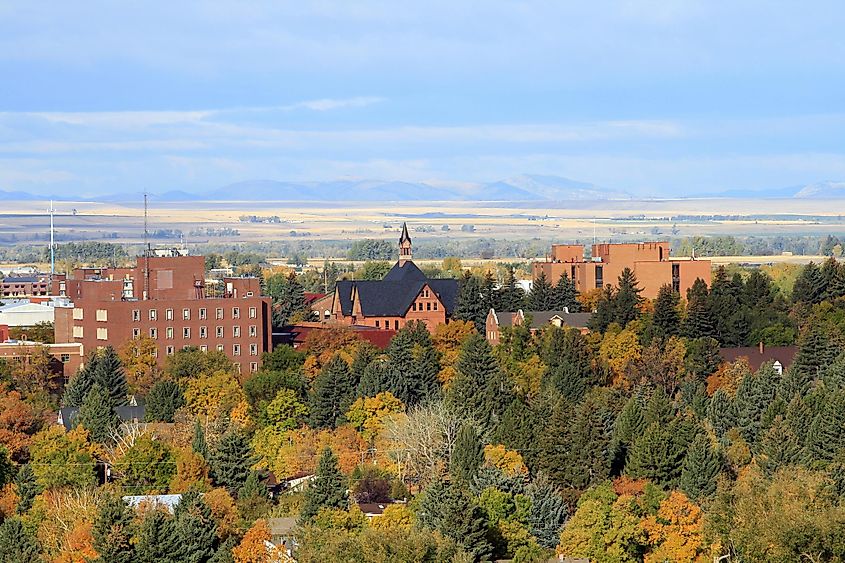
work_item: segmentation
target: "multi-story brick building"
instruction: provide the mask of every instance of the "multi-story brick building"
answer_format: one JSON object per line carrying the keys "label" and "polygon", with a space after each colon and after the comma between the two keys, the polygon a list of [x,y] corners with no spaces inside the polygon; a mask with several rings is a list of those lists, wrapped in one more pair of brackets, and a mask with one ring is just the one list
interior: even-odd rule
{"label": "multi-story brick building", "polygon": [[351,325],[367,326],[385,330],[400,330],[408,321],[417,320],[424,322],[430,330],[448,321],[456,304],[458,291],[458,281],[448,279],[430,279],[413,263],[411,240],[404,224],[399,244],[399,260],[382,280],[338,281],[331,306],[330,320]]}
{"label": "multi-story brick building", "polygon": [[668,285],[683,295],[699,277],[710,286],[711,274],[711,261],[686,257],[671,257],[669,242],[647,242],[628,244],[592,244],[591,259],[586,260],[583,245],[554,245],[547,261],[533,263],[533,275],[535,279],[543,271],[551,284],[555,284],[563,273],[574,280],[578,291],[583,293],[609,284],[614,286],[624,268],[630,268],[636,276],[642,291],[642,297],[655,298],[661,286]]}
{"label": "multi-story brick building", "polygon": [[65,276],[61,274],[38,273],[24,276],[19,275],[6,277],[0,284],[0,298],[21,298],[45,296],[51,295],[52,289],[59,280],[63,280]]}
{"label": "multi-story brick building", "polygon": [[224,291],[220,297],[210,297],[205,294],[204,271],[204,258],[199,256],[138,257],[135,267],[125,268],[78,269],[64,283],[65,294],[74,302],[74,308],[56,314],[56,341],[80,342],[89,350],[109,345],[119,347],[129,340],[143,336],[153,339],[158,345],[157,354],[160,364],[169,355],[182,348],[194,346],[202,350],[218,350],[227,354],[241,371],[255,371],[259,368],[262,354],[271,348],[271,323],[270,298],[262,297],[258,278],[227,277],[222,280]]}

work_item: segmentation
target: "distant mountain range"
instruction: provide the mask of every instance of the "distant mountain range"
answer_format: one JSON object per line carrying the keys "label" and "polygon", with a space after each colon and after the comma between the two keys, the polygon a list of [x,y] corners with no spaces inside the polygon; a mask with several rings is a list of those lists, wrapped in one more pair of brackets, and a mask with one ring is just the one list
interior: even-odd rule
{"label": "distant mountain range", "polygon": [[[208,192],[196,193],[177,190],[151,194],[155,202],[221,201],[358,201],[362,202],[419,201],[563,201],[630,200],[638,198],[630,193],[556,176],[526,174],[510,179],[487,183],[460,184],[456,183],[433,183],[369,180],[341,180],[321,182],[287,182],[271,180],[251,180],[228,185]],[[772,199],[777,198],[812,199],[845,199],[845,182],[828,181],[800,186],[762,190],[734,190],[688,196],[696,198]],[[0,201],[20,201],[53,199],[57,201],[89,201],[109,203],[140,202],[143,196],[140,192],[112,194],[88,197],[63,195],[43,196],[17,191],[0,191]]]}

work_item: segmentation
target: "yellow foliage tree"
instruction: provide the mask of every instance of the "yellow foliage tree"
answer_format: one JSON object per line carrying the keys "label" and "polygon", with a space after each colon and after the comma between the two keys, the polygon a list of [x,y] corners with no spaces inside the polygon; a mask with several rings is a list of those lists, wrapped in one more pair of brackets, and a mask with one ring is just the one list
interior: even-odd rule
{"label": "yellow foliage tree", "polygon": [[476,332],[474,323],[469,321],[453,321],[449,323],[437,325],[432,335],[432,342],[436,350],[440,351],[441,370],[438,375],[441,383],[447,387],[457,373],[455,367],[459,354],[461,346],[468,336]]}
{"label": "yellow foliage tree", "polygon": [[215,488],[205,494],[203,498],[210,510],[218,526],[217,531],[218,537],[224,540],[234,533],[237,529],[238,523],[238,514],[234,499],[232,497],[225,488]]}
{"label": "yellow foliage tree", "polygon": [[246,533],[240,543],[232,549],[232,553],[235,563],[269,563],[275,559],[267,548],[265,542],[269,542],[271,538],[269,527],[267,521],[263,519],[258,519]]}
{"label": "yellow foliage tree", "polygon": [[613,375],[613,384],[618,387],[627,388],[629,384],[626,374],[629,364],[639,360],[642,353],[642,348],[639,342],[639,338],[635,331],[627,328],[618,332],[610,330],[606,332],[599,348],[599,356],[609,367]]}
{"label": "yellow foliage tree", "polygon": [[232,373],[221,370],[214,373],[187,380],[184,396],[187,407],[194,416],[206,419],[215,419],[222,415],[229,414],[240,402],[245,400],[245,395],[237,379]]}
{"label": "yellow foliage tree", "polygon": [[519,475],[526,475],[528,470],[524,463],[523,458],[518,452],[506,449],[504,445],[488,445],[484,446],[484,455],[485,463],[490,466],[498,469],[508,475],[514,476]]}
{"label": "yellow foliage tree", "polygon": [[391,504],[386,507],[383,513],[380,517],[371,519],[370,525],[372,528],[380,530],[399,530],[407,532],[411,530],[413,522],[412,514],[406,505],[400,504]]}
{"label": "yellow foliage tree", "polygon": [[175,494],[179,493],[183,493],[194,487],[198,487],[200,491],[205,491],[209,489],[211,483],[208,474],[208,467],[204,459],[197,454],[189,447],[182,447],[177,450],[175,454],[176,464],[176,473],[170,483],[170,492]]}
{"label": "yellow foliage tree", "polygon": [[351,426],[355,428],[368,443],[372,443],[377,436],[381,433],[388,418],[404,411],[404,404],[390,392],[384,391],[373,397],[359,398],[349,408],[346,417]]}
{"label": "yellow foliage tree", "polygon": [[660,563],[667,561],[682,563],[691,563],[699,560],[703,551],[703,521],[701,508],[694,504],[681,492],[673,491],[660,505],[656,515],[646,517],[640,524],[646,535],[646,544],[652,548],[645,556],[644,563]]}
{"label": "yellow foliage tree", "polygon": [[147,335],[129,340],[120,348],[119,355],[124,367],[127,382],[132,392],[145,396],[153,385],[160,379],[161,374],[155,354],[157,350],[157,343]]}

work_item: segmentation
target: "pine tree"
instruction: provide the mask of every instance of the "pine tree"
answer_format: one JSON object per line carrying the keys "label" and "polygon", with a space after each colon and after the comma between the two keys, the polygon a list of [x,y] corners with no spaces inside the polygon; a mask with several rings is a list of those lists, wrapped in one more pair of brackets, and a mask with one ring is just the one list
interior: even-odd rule
{"label": "pine tree", "polygon": [[531,507],[528,515],[527,522],[530,531],[540,545],[549,549],[556,547],[560,538],[560,532],[569,515],[569,508],[555,487],[550,484],[544,475],[540,475],[531,482],[526,488],[526,494],[531,502]]}
{"label": "pine tree", "polygon": [[145,409],[145,420],[149,422],[160,422],[173,423],[175,412],[185,404],[184,398],[180,386],[176,383],[170,380],[165,380],[156,383],[152,386],[146,398]]}
{"label": "pine tree", "polygon": [[535,440],[536,428],[538,420],[527,404],[520,398],[515,398],[505,410],[501,417],[493,435],[493,443],[502,444],[508,449],[520,452],[526,464],[530,467],[535,463],[538,454]]}
{"label": "pine tree", "polygon": [[437,400],[441,395],[441,388],[438,376],[441,370],[440,357],[440,353],[432,344],[415,348],[415,359],[417,364],[418,386],[418,402],[427,402]]}
{"label": "pine tree", "polygon": [[193,435],[191,445],[193,452],[201,456],[206,462],[209,458],[208,447],[204,429],[198,419],[195,421]]}
{"label": "pine tree", "polygon": [[798,303],[805,303],[810,305],[819,303],[822,299],[825,292],[824,282],[819,267],[815,263],[811,262],[803,267],[793,286],[792,297],[793,302]]}
{"label": "pine tree", "polygon": [[685,456],[680,477],[679,486],[690,499],[698,502],[703,498],[712,496],[716,492],[717,479],[721,465],[719,457],[714,450],[706,434],[700,432],[693,441]]}
{"label": "pine tree", "polygon": [[[460,418],[474,421],[480,424],[486,424],[485,429],[491,429],[494,422],[492,418],[503,396],[509,395],[498,387],[502,382],[502,375],[497,362],[493,355],[489,344],[484,337],[478,334],[473,334],[467,338],[461,349],[456,366],[457,373],[446,394],[446,402]],[[506,408],[506,403],[502,408]]]}
{"label": "pine tree", "polygon": [[146,514],[139,528],[136,550],[136,562],[141,563],[178,563],[173,554],[178,552],[179,548],[176,541],[175,520],[163,510],[150,510]]}
{"label": "pine tree", "polygon": [[680,474],[685,451],[678,444],[669,428],[658,423],[654,423],[647,427],[643,434],[636,439],[629,453],[624,472],[631,477],[648,479],[663,487],[671,488],[676,486]]}
{"label": "pine tree", "polygon": [[496,280],[492,270],[487,270],[482,280],[481,287],[482,302],[484,306],[485,311],[492,309],[499,311],[505,310],[502,306],[496,286]]}
{"label": "pine tree", "polygon": [[261,480],[257,472],[255,471],[250,471],[249,475],[241,487],[238,492],[238,499],[259,498],[266,499],[268,495],[268,491],[266,485]]}
{"label": "pine tree", "polygon": [[685,336],[692,338],[713,337],[716,335],[713,316],[710,306],[709,293],[706,283],[699,278],[695,280],[687,292],[687,316],[683,324],[683,331]]}
{"label": "pine tree", "polygon": [[92,531],[94,542],[94,547],[104,562],[115,563],[129,563],[135,560],[135,552],[132,540],[134,530],[133,513],[120,496],[109,495],[101,504],[94,521]]}
{"label": "pine tree", "polygon": [[391,387],[391,380],[390,365],[387,360],[380,358],[376,358],[366,367],[360,380],[358,385],[357,392],[357,397],[375,397],[379,392],[388,391]]}
{"label": "pine tree", "polygon": [[808,431],[806,444],[808,459],[812,462],[819,462],[823,464],[832,460],[845,448],[845,434],[842,433],[842,429],[845,425],[845,391],[837,391],[826,397],[820,412],[815,417]]}
{"label": "pine tree", "polygon": [[811,319],[800,335],[798,342],[798,350],[794,362],[789,371],[800,377],[802,388],[820,376],[823,369],[834,362],[840,350],[835,337],[835,329],[827,322]]}
{"label": "pine tree", "polygon": [[470,484],[484,461],[484,449],[478,433],[472,424],[464,423],[459,430],[455,441],[450,460],[449,470],[452,478],[466,484]]}
{"label": "pine tree", "polygon": [[97,353],[91,353],[87,359],[85,366],[78,370],[70,379],[65,389],[62,402],[65,407],[80,407],[86,396],[95,382],[94,373],[101,356]]}
{"label": "pine tree", "polygon": [[305,503],[300,514],[300,521],[304,522],[313,518],[322,508],[336,508],[345,510],[348,506],[347,485],[346,478],[340,470],[337,457],[331,449],[326,447],[321,454],[314,480],[310,484],[305,493]]}
{"label": "pine tree", "polygon": [[113,347],[109,346],[100,352],[100,357],[93,371],[94,381],[102,386],[107,391],[114,406],[120,406],[128,404],[129,389],[122,363],[117,353]]}
{"label": "pine tree", "polygon": [[613,287],[608,284],[602,291],[597,302],[595,311],[590,318],[589,323],[590,330],[594,332],[604,333],[609,325],[615,321],[615,293]]}
{"label": "pine tree", "polygon": [[654,305],[653,324],[659,337],[664,337],[677,336],[680,332],[680,317],[678,308],[680,300],[680,296],[677,292],[673,291],[671,286],[667,284],[662,286],[659,290]]}
{"label": "pine tree", "polygon": [[32,534],[28,532],[20,518],[16,517],[11,517],[4,520],[0,526],[0,563],[11,563],[34,562],[39,560],[40,550],[36,539]]}
{"label": "pine tree", "polygon": [[643,410],[637,397],[631,396],[617,417],[614,426],[610,452],[613,460],[613,469],[616,474],[621,473],[626,461],[630,448],[638,437],[642,435],[646,427]]}
{"label": "pine tree", "polygon": [[557,391],[567,400],[574,404],[578,402],[591,385],[596,384],[596,375],[594,369],[590,350],[586,339],[577,329],[564,329],[557,327],[549,327],[544,331],[541,350],[541,358],[548,368],[542,384]]}
{"label": "pine tree", "polygon": [[246,481],[250,472],[250,468],[254,462],[248,441],[239,431],[229,430],[220,440],[211,456],[210,465],[212,477],[216,485],[226,487],[231,494],[235,494]]}
{"label": "pine tree", "polygon": [[532,288],[527,298],[527,304],[529,309],[533,311],[545,311],[552,310],[553,306],[553,290],[546,276],[545,272],[541,270],[539,274],[533,281]]}
{"label": "pine tree", "polygon": [[737,426],[748,443],[754,446],[757,442],[762,425],[762,417],[769,405],[774,399],[776,390],[770,372],[771,368],[762,368],[755,374],[748,374],[743,377],[737,390],[734,402],[737,416]]}
{"label": "pine tree", "polygon": [[525,307],[525,294],[522,288],[516,283],[514,267],[508,267],[505,279],[502,285],[497,291],[499,305],[502,311],[516,311]]}
{"label": "pine tree", "polygon": [[575,281],[570,279],[566,273],[562,273],[556,284],[552,289],[552,308],[555,310],[567,310],[571,313],[575,313],[580,312],[580,304],[577,299],[578,293],[576,288]]}
{"label": "pine tree", "polygon": [[110,439],[112,431],[118,427],[120,422],[115,410],[111,398],[99,383],[95,383],[86,396],[79,410],[78,423],[89,431],[91,439],[99,443],[103,443]]}
{"label": "pine tree", "polygon": [[333,428],[338,424],[355,395],[355,386],[348,365],[339,355],[335,355],[323,368],[314,381],[310,399],[311,426],[315,428]]}
{"label": "pine tree", "polygon": [[16,490],[18,497],[18,504],[16,510],[17,514],[24,514],[28,512],[32,506],[35,497],[42,493],[42,488],[37,482],[32,468],[30,464],[23,464],[19,470],[15,480]]}
{"label": "pine tree", "polygon": [[197,563],[206,563],[215,555],[219,542],[217,524],[209,507],[196,490],[190,490],[183,494],[181,499],[175,510],[173,527],[177,549],[174,553],[173,559],[180,562]]}
{"label": "pine tree", "polygon": [[486,561],[492,555],[492,547],[487,538],[488,528],[484,514],[470,493],[458,484],[435,483],[426,490],[421,500],[419,509],[421,525],[438,532],[444,536],[453,540],[461,547],[470,553],[474,561]]}
{"label": "pine tree", "polygon": [[671,400],[661,385],[654,389],[645,405],[643,412],[643,420],[644,428],[656,423],[662,426],[669,424],[673,420],[675,410]]}
{"label": "pine tree", "polygon": [[820,271],[823,282],[824,291],[821,297],[824,300],[833,300],[845,296],[845,265],[839,263],[835,258],[831,257],[825,261]]}
{"label": "pine tree", "polygon": [[718,438],[722,438],[727,431],[736,425],[736,414],[732,399],[723,389],[717,389],[710,401],[707,408],[707,416]]}
{"label": "pine tree", "polygon": [[411,406],[437,397],[440,389],[437,376],[440,370],[439,354],[434,348],[427,329],[422,325],[423,334],[418,333],[421,323],[409,323],[392,339],[387,351],[389,370],[389,383],[388,390],[405,404]]}
{"label": "pine tree", "polygon": [[629,322],[639,318],[640,310],[643,300],[640,294],[643,290],[639,286],[635,275],[630,268],[625,267],[622,271],[618,279],[618,289],[616,292],[614,303],[614,319],[620,326],[625,327]]}
{"label": "pine tree", "polygon": [[776,419],[771,427],[762,435],[759,454],[755,457],[760,467],[768,476],[772,476],[779,468],[799,463],[803,455],[803,449],[797,437],[788,425],[782,419]]}
{"label": "pine tree", "polygon": [[357,382],[359,386],[364,377],[365,372],[367,368],[379,355],[379,350],[375,347],[367,342],[362,342],[357,346],[350,369],[352,379]]}
{"label": "pine tree", "polygon": [[453,317],[457,320],[473,322],[479,332],[484,332],[485,328],[486,317],[489,311],[486,307],[485,300],[482,291],[482,281],[476,276],[467,271],[460,280],[458,302]]}

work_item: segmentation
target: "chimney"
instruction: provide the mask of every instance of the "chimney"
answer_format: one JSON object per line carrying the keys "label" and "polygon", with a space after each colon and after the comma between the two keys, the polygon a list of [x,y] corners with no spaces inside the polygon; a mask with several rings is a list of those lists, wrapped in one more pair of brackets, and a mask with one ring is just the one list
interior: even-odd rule
{"label": "chimney", "polygon": [[765,353],[764,352],[765,347],[763,341],[760,341],[758,346],[759,348],[759,352],[761,355]]}

